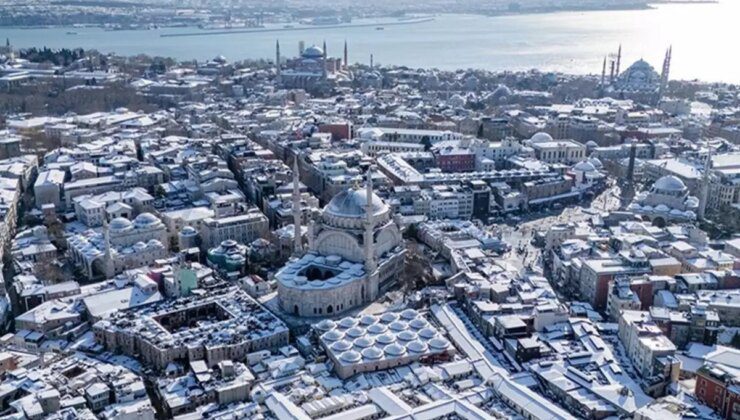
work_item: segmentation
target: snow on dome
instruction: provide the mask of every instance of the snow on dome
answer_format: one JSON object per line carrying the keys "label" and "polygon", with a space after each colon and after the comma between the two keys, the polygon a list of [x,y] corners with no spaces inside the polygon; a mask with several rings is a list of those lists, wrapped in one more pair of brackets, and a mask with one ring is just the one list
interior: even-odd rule
{"label": "snow on dome", "polygon": [[418,335],[415,333],[411,331],[401,331],[397,336],[398,339],[402,341],[407,341],[405,342],[412,341],[418,339]]}
{"label": "snow on dome", "polygon": [[374,342],[375,341],[371,338],[364,336],[365,337],[360,337],[354,340],[354,346],[362,349],[363,348],[367,348],[373,346]]}
{"label": "snow on dome", "polygon": [[361,351],[362,356],[366,359],[375,360],[382,358],[383,353],[380,349],[373,347],[369,347],[371,348],[366,348]]}
{"label": "snow on dome", "polygon": [[[324,213],[337,217],[350,218],[364,218],[366,214],[367,204],[367,194],[365,190],[361,188],[348,188],[334,196],[327,206],[324,209]],[[372,207],[374,215],[380,215],[389,211],[388,207],[379,196],[373,193],[372,196]]]}
{"label": "snow on dome", "polygon": [[351,328],[357,325],[358,323],[359,322],[355,319],[350,317],[346,317],[341,320],[340,320],[338,325],[344,328]]}
{"label": "snow on dome", "polygon": [[645,212],[651,212],[653,211],[653,207],[649,205],[645,205],[642,207],[642,211]]}
{"label": "snow on dome", "polygon": [[381,334],[387,331],[388,327],[383,324],[377,323],[367,327],[367,332],[371,334]]}
{"label": "snow on dome", "polygon": [[343,333],[335,329],[332,329],[321,336],[324,340],[333,342],[336,341],[340,340],[344,337]]}
{"label": "snow on dome", "polygon": [[659,191],[668,192],[678,192],[683,191],[686,187],[683,181],[675,176],[671,175],[667,175],[660,178],[654,183],[653,188]]}
{"label": "snow on dome", "polygon": [[369,315],[365,315],[360,318],[360,324],[367,326],[374,324],[378,322],[378,318],[376,316],[367,314]]}
{"label": "snow on dome", "polygon": [[403,311],[402,311],[400,315],[403,318],[407,320],[411,320],[417,317],[418,316],[418,312],[416,310],[412,309],[407,309]]}
{"label": "snow on dome", "polygon": [[403,331],[407,329],[408,329],[408,324],[402,321],[395,321],[389,325],[390,329],[394,331]]}
{"label": "snow on dome", "polygon": [[112,219],[109,225],[109,229],[113,231],[120,231],[125,230],[132,227],[133,226],[131,222],[127,219],[121,217],[117,217],[117,218]]}
{"label": "snow on dome", "polygon": [[438,350],[442,350],[445,349],[449,347],[449,343],[446,339],[442,338],[433,338],[435,339],[430,340],[429,345],[433,348]]}
{"label": "snow on dome", "polygon": [[632,204],[628,205],[627,210],[632,211],[637,211],[641,210],[641,206],[639,204],[635,203],[630,203]]}
{"label": "snow on dome", "polygon": [[314,59],[323,57],[324,53],[323,49],[315,45],[312,45],[307,48],[303,51],[302,56],[305,58],[314,58]]}
{"label": "snow on dome", "polygon": [[365,330],[361,328],[357,327],[353,327],[353,328],[348,329],[345,333],[348,337],[355,338],[363,336],[365,334]]}
{"label": "snow on dome", "polygon": [[186,226],[181,230],[181,234],[190,236],[193,235],[197,235],[197,230],[194,228],[190,226]]}
{"label": "snow on dome", "polygon": [[595,157],[592,157],[588,159],[589,163],[590,163],[598,170],[603,168],[603,164],[599,159]]}
{"label": "snow on dome", "polygon": [[383,334],[376,337],[376,341],[377,343],[382,345],[394,343],[396,340],[395,336],[391,334],[385,333],[387,334]]}
{"label": "snow on dome", "polygon": [[384,352],[390,356],[394,357],[398,357],[404,355],[406,352],[406,347],[395,343],[389,345],[384,348]]}
{"label": "snow on dome", "polygon": [[589,162],[584,160],[574,165],[573,169],[577,171],[586,172],[592,172],[596,171],[596,169],[593,164]]}
{"label": "snow on dome", "polygon": [[146,226],[158,223],[160,221],[157,217],[150,213],[145,212],[138,215],[134,220],[134,224],[137,226]]}
{"label": "snow on dome", "polygon": [[410,342],[406,344],[406,348],[411,352],[416,353],[423,353],[427,351],[429,346],[425,343],[421,341],[417,340]]}
{"label": "snow on dome", "polygon": [[669,212],[669,207],[664,204],[660,204],[655,207],[655,209],[656,211],[661,212]]}
{"label": "snow on dome", "polygon": [[683,216],[683,212],[681,210],[675,209],[671,209],[669,213],[674,216],[679,216],[679,217]]}
{"label": "snow on dome", "polygon": [[419,330],[425,328],[429,325],[427,321],[421,318],[417,318],[411,321],[410,321],[409,325],[414,329]]}
{"label": "snow on dome", "polygon": [[387,312],[380,316],[380,320],[384,323],[388,324],[395,321],[399,319],[398,315],[394,313],[390,312]]}
{"label": "snow on dome", "polygon": [[346,351],[352,348],[352,343],[349,342],[345,340],[341,340],[341,341],[334,342],[331,346],[332,350],[340,352]]}
{"label": "snow on dome", "polygon": [[541,143],[552,142],[553,140],[552,136],[550,134],[543,132],[538,132],[533,135],[530,140],[534,143]]}
{"label": "snow on dome", "polygon": [[322,331],[328,331],[333,329],[336,327],[336,323],[334,321],[327,319],[325,319],[315,325],[315,329],[316,328]]}
{"label": "snow on dome", "polygon": [[355,363],[360,361],[362,357],[361,357],[360,353],[357,352],[352,350],[350,350],[341,354],[340,359],[345,362],[350,363]]}
{"label": "snow on dome", "polygon": [[426,339],[430,339],[434,338],[437,334],[437,332],[433,329],[428,327],[420,330],[418,334],[423,338]]}

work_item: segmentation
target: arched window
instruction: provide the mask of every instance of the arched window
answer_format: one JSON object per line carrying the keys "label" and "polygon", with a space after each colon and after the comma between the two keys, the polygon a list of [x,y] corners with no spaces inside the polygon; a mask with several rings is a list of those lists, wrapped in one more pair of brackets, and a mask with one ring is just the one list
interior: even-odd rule
{"label": "arched window", "polygon": [[299,310],[297,305],[294,305],[293,311],[295,316],[299,315]]}
{"label": "arched window", "polygon": [[328,305],[326,313],[329,314],[333,312],[333,308],[332,305]]}

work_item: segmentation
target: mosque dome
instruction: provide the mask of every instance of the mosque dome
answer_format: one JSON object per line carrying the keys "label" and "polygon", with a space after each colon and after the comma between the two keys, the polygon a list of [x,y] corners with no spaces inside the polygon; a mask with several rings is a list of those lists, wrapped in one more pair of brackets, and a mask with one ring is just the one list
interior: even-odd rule
{"label": "mosque dome", "polygon": [[367,328],[367,332],[371,334],[381,334],[387,331],[388,329],[387,325],[377,323],[379,324],[375,324],[371,325]]}
{"label": "mosque dome", "polygon": [[157,217],[150,213],[144,212],[139,215],[134,219],[134,223],[137,227],[141,227],[153,225],[158,223],[161,221]]}
{"label": "mosque dome", "polygon": [[120,217],[111,220],[109,227],[110,231],[119,232],[132,228],[133,226],[132,222],[127,219]]}
{"label": "mosque dome", "polygon": [[305,58],[322,58],[324,54],[324,53],[323,49],[315,45],[313,45],[305,49],[302,55]]}
{"label": "mosque dome", "polygon": [[375,347],[371,347],[369,348],[365,348],[365,349],[361,351],[363,358],[371,360],[376,360],[382,358],[383,354],[383,352],[379,349]]}
{"label": "mosque dome", "polygon": [[[349,188],[334,196],[324,210],[324,214],[342,218],[366,218],[367,194],[365,190],[361,188]],[[371,198],[372,202],[372,208],[375,216],[380,216],[389,212],[389,207],[377,195],[373,193]]]}
{"label": "mosque dome", "polygon": [[533,135],[530,139],[532,143],[544,143],[553,141],[553,139],[551,135],[547,133],[543,132],[538,132]]}
{"label": "mosque dome", "polygon": [[598,170],[603,168],[603,164],[599,159],[595,157],[592,157],[588,159],[589,164],[590,163]]}
{"label": "mosque dome", "polygon": [[582,161],[574,165],[573,169],[577,171],[584,172],[592,172],[596,171],[596,169],[593,164],[587,161]]}
{"label": "mosque dome", "polygon": [[194,228],[190,226],[184,226],[180,233],[183,235],[188,236],[193,236],[198,234],[197,230]]}
{"label": "mosque dome", "polygon": [[661,192],[672,192],[670,193],[680,192],[686,189],[685,183],[678,178],[672,175],[668,175],[662,177],[656,181],[653,187],[656,191]]}
{"label": "mosque dome", "polygon": [[491,94],[493,98],[498,99],[503,97],[510,96],[512,95],[512,91],[505,85],[501,84],[499,84],[497,88]]}
{"label": "mosque dome", "polygon": [[361,357],[360,353],[357,352],[352,350],[350,350],[341,354],[340,359],[341,357],[341,360],[347,363],[356,363],[360,361],[362,357]]}

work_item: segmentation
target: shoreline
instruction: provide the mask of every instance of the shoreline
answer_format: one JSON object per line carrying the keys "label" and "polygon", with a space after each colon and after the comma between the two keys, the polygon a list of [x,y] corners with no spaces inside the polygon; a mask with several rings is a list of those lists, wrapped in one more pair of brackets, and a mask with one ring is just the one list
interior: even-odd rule
{"label": "shoreline", "polygon": [[[622,7],[617,6],[600,8],[598,7],[548,8],[518,11],[501,11],[487,12],[479,10],[448,12],[443,11],[437,12],[429,12],[431,16],[435,16],[443,14],[462,15],[475,15],[487,17],[552,14],[574,12],[625,11],[633,10],[637,11],[654,9],[653,5],[657,6],[664,5],[720,4],[720,0],[650,0],[643,5],[629,5]],[[180,36],[191,36],[215,34],[265,32],[274,32],[278,31],[343,28],[381,26],[395,26],[407,24],[422,23],[433,20],[434,17],[417,18],[404,21],[397,21],[372,23],[325,25],[316,25],[292,28],[254,28],[213,30],[201,33],[197,32],[182,34],[162,34],[161,37]],[[148,31],[153,29],[147,28],[135,28],[113,29],[106,28],[104,24],[88,24],[54,25],[46,25],[0,26],[0,29],[10,29],[31,30],[60,28],[65,29],[91,29],[89,28],[117,31]],[[169,25],[165,23],[157,25],[159,29],[170,29],[188,27],[177,24]]]}
{"label": "shoreline", "polygon": [[221,35],[251,33],[286,32],[295,31],[352,28],[375,27],[410,25],[434,21],[435,17],[428,17],[419,19],[403,21],[382,22],[353,24],[325,25],[318,25],[297,27],[281,28],[260,28],[244,29],[222,30],[217,30],[198,32],[176,33],[158,35],[163,38],[170,37],[185,37],[198,36]]}

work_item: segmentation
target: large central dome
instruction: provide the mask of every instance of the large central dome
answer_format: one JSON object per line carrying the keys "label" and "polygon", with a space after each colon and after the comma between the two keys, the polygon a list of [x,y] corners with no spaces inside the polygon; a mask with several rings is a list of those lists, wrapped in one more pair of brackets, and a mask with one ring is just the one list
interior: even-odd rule
{"label": "large central dome", "polygon": [[[367,206],[367,193],[364,189],[358,188],[348,188],[333,197],[329,204],[324,208],[324,214],[344,218],[365,218]],[[372,203],[373,215],[378,216],[383,215],[389,211],[389,207],[384,203],[382,199],[373,193],[372,196]]]}

